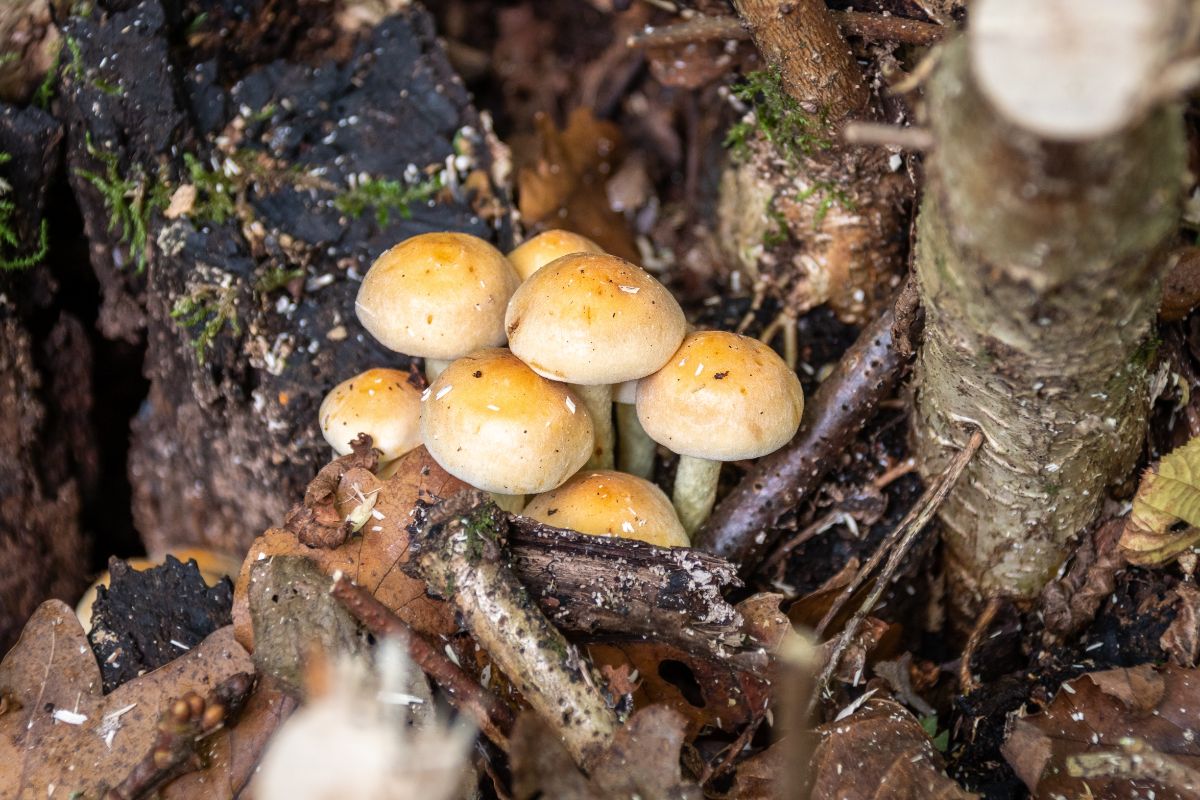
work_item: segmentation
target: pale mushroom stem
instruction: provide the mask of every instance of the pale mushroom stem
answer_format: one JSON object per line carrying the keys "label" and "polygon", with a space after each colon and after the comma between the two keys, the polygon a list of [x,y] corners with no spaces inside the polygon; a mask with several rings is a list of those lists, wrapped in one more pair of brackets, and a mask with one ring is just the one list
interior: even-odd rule
{"label": "pale mushroom stem", "polygon": [[594,430],[595,442],[592,455],[584,466],[585,469],[612,469],[614,465],[614,436],[612,416],[613,391],[611,385],[578,385],[572,384],[572,388],[583,402],[591,418]]}
{"label": "pale mushroom stem", "polygon": [[497,507],[510,514],[520,514],[523,510],[526,504],[526,494],[512,495],[491,493],[491,498]]}
{"label": "pale mushroom stem", "polygon": [[676,511],[685,530],[690,536],[706,521],[714,505],[721,466],[721,462],[684,455],[680,455],[677,469],[672,498]]}
{"label": "pale mushroom stem", "polygon": [[622,472],[649,480],[653,474],[657,449],[657,445],[648,435],[638,419],[635,404],[616,403],[617,457],[618,469]]}
{"label": "pale mushroom stem", "polygon": [[447,367],[452,361],[446,360],[430,358],[425,358],[425,374],[428,383],[432,383]]}

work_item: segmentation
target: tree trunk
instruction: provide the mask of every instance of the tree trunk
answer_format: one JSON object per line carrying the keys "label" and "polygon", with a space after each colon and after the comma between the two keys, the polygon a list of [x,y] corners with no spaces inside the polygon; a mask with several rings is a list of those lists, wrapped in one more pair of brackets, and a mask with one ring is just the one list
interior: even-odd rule
{"label": "tree trunk", "polygon": [[[919,214],[916,268],[928,320],[917,366],[915,440],[925,475],[937,475],[977,425],[986,441],[941,511],[952,605],[965,620],[982,598],[1000,595],[1026,599],[1037,592],[1065,558],[1068,540],[1093,520],[1111,483],[1128,477],[1140,451],[1149,403],[1147,384],[1163,267],[1162,246],[1174,228],[1185,165],[1181,110],[1173,105],[1133,119],[1118,132],[1054,142],[998,113],[975,79],[988,66],[970,58],[976,40],[961,38],[946,45],[927,90],[928,114],[937,145],[928,162],[928,184]],[[1063,77],[1053,70],[1041,78],[1049,84]],[[1036,29],[1037,21],[1027,17],[1020,25]]]}

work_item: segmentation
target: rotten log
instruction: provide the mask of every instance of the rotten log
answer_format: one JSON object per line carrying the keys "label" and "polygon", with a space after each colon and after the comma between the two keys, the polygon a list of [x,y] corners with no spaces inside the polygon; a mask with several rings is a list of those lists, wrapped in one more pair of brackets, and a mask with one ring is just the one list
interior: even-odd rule
{"label": "rotten log", "polygon": [[888,310],[866,328],[809,400],[799,432],[788,445],[756,462],[734,489],[718,506],[694,539],[695,547],[736,563],[742,576],[750,575],[780,537],[782,521],[819,487],[820,483],[850,441],[873,416],[880,402],[891,395],[905,372],[909,356],[896,345],[897,340],[907,342],[915,336],[921,322],[921,315],[910,308],[901,313]]}
{"label": "rotten log", "polygon": [[46,196],[60,163],[61,126],[38,108],[18,109],[0,106],[0,152],[8,157],[0,166],[1,198],[12,205],[0,213],[0,222],[12,238],[0,243],[0,403],[0,523],[0,563],[8,566],[0,580],[0,653],[8,649],[37,605],[49,597],[73,602],[85,586],[90,557],[80,518],[84,503],[95,490],[99,466],[97,446],[89,424],[92,400],[91,349],[84,326],[72,315],[55,308],[60,288],[50,268],[40,262]]}
{"label": "rotten log", "polygon": [[[289,504],[329,455],[315,413],[325,393],[338,382],[371,366],[405,367],[409,360],[378,345],[358,324],[352,307],[359,281],[379,252],[410,235],[437,229],[468,231],[507,247],[511,236],[510,208],[491,179],[491,137],[446,58],[427,13],[415,4],[352,36],[329,25],[296,30],[288,3],[249,1],[238,30],[257,35],[223,37],[208,15],[193,31],[155,0],[85,4],[62,27],[78,48],[78,64],[60,72],[55,107],[69,129],[66,152],[72,189],[81,212],[103,298],[98,325],[107,337],[148,343],[143,371],[151,383],[147,401],[133,423],[129,470],[134,496],[134,521],[152,554],[188,544],[238,552],[285,514]],[[370,189],[416,192],[408,202],[373,201],[362,189],[364,176]],[[316,44],[337,37],[342,49],[323,53]]]}

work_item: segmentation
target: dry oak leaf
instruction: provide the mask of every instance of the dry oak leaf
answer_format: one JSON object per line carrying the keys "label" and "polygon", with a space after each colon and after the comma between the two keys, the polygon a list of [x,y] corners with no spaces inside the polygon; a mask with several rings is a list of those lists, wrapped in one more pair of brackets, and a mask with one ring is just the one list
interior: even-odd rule
{"label": "dry oak leaf", "polygon": [[235,585],[233,611],[233,620],[238,642],[253,651],[253,636],[247,593],[250,569],[254,561],[277,555],[292,555],[310,558],[328,575],[339,570],[370,591],[380,601],[418,632],[434,636],[447,635],[457,630],[452,610],[444,603],[427,596],[424,581],[408,576],[399,566],[408,560],[409,536],[406,529],[419,500],[427,501],[454,494],[467,487],[439,467],[422,446],[398,459],[390,476],[381,485],[370,517],[359,533],[333,549],[308,547],[300,543],[294,533],[281,529],[271,529],[252,544]]}
{"label": "dry oak leaf", "polygon": [[30,618],[17,644],[0,663],[0,695],[4,700],[0,724],[0,799],[98,797],[105,786],[115,786],[145,757],[156,739],[158,714],[173,700],[191,691],[206,697],[220,683],[235,674],[255,672],[250,657],[234,640],[231,626],[219,629],[194,648],[168,664],[123,685],[108,695],[102,695],[100,671],[73,609],[58,600],[44,602]]}
{"label": "dry oak leaf", "polygon": [[688,720],[687,733],[689,741],[706,727],[714,727],[726,732],[739,732],[747,724],[764,713],[769,701],[769,683],[761,677],[715,659],[697,657],[671,645],[659,642],[590,643],[587,649],[592,660],[602,672],[627,666],[637,674],[639,683],[633,695],[635,707],[640,708],[661,704],[682,714]]}
{"label": "dry oak leaf", "polygon": [[1068,773],[1068,760],[1079,755],[1116,751],[1124,738],[1138,739],[1186,768],[1200,770],[1200,676],[1196,671],[1170,666],[1160,668],[1147,664],[1131,668],[1122,668],[1086,674],[1066,683],[1046,710],[1032,716],[1015,718],[1001,752],[1035,797],[1155,798],[1162,800],[1191,797],[1151,779],[1135,779],[1128,776],[1075,778]]}
{"label": "dry oak leaf", "polygon": [[[1153,565],[1165,563],[1200,541],[1200,436],[1172,451],[1144,473],[1133,501],[1132,508],[1120,541],[1121,550],[1129,561],[1136,564]],[[1171,529],[1179,522],[1185,522],[1189,526],[1180,532]]]}
{"label": "dry oak leaf", "polygon": [[588,109],[577,108],[569,115],[567,126],[561,131],[557,130],[552,120],[543,113],[536,116],[539,149],[534,163],[520,166],[517,175],[519,209],[527,225],[567,229],[592,239],[607,252],[630,261],[638,261],[639,253],[624,218],[610,207],[606,186],[607,177],[615,173],[623,151],[620,129],[611,122],[597,120]]}
{"label": "dry oak leaf", "polygon": [[812,800],[953,800],[976,797],[945,775],[942,757],[916,718],[904,707],[892,700],[870,698],[846,718],[818,727],[820,738],[812,760]]}
{"label": "dry oak leaf", "polygon": [[682,715],[664,706],[650,706],[637,712],[617,730],[611,744],[592,768],[590,778],[580,772],[552,729],[530,712],[521,715],[515,727],[511,742],[513,795],[516,800],[531,800],[539,797],[560,800],[700,800],[703,796],[699,787],[683,778],[680,763],[687,721]]}

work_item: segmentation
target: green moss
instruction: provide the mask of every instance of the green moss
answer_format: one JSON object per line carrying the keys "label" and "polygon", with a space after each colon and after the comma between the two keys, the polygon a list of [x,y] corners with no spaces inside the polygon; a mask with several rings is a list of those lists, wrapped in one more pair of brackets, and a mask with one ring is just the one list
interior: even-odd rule
{"label": "green moss", "polygon": [[[0,241],[8,250],[19,251],[28,249],[28,245],[20,241],[13,218],[16,208],[15,204],[6,198],[12,188],[0,177]],[[19,270],[26,269],[40,263],[48,252],[48,220],[42,219],[39,229],[38,242],[33,252],[19,256],[4,256],[0,253],[0,270]],[[11,154],[0,152],[0,165],[10,162],[12,158]]]}
{"label": "green moss", "polygon": [[922,728],[932,741],[933,746],[940,752],[946,752],[949,742],[949,729],[938,731],[938,717],[936,713],[932,715],[921,717],[919,721]]}
{"label": "green moss", "polygon": [[145,268],[147,261],[148,227],[151,214],[165,209],[169,201],[171,189],[165,181],[150,182],[140,167],[135,164],[127,175],[121,175],[117,154],[95,148],[89,135],[86,141],[87,152],[103,164],[103,173],[76,168],[76,174],[88,181],[99,191],[109,215],[109,232],[119,232],[121,242],[127,246],[140,274]]}
{"label": "green moss", "polygon": [[744,120],[733,125],[726,134],[725,144],[738,158],[747,155],[749,142],[756,134],[773,145],[775,150],[793,164],[799,164],[803,158],[830,147],[833,143],[827,134],[828,125],[823,115],[816,116],[806,113],[785,90],[777,70],[759,70],[745,74],[731,89],[734,96],[751,106],[754,112],[754,122]]}
{"label": "green moss", "polygon": [[256,282],[254,289],[261,294],[268,294],[284,287],[293,280],[304,276],[305,272],[302,268],[288,269],[281,267],[272,267],[262,274]]}
{"label": "green moss", "polygon": [[100,77],[97,69],[89,69],[85,63],[79,43],[74,37],[66,36],[64,40],[65,48],[71,57],[66,67],[66,72],[73,78],[81,83],[85,83],[110,96],[120,96],[124,94],[124,89],[118,85],[113,84]]}
{"label": "green moss", "polygon": [[388,225],[393,211],[405,220],[411,217],[410,204],[427,201],[442,188],[441,178],[435,175],[427,180],[413,184],[391,179],[371,179],[362,182],[335,198],[334,205],[342,213],[355,217],[360,216],[369,208],[375,208],[376,223],[381,227]]}
{"label": "green moss", "polygon": [[236,188],[230,184],[222,172],[207,167],[193,154],[185,153],[183,157],[189,180],[198,192],[189,216],[198,219],[210,220],[220,225],[236,214],[236,206],[234,192]]}
{"label": "green moss", "polygon": [[782,245],[788,242],[790,237],[788,225],[786,218],[779,210],[774,207],[774,198],[770,198],[766,206],[766,215],[771,223],[763,233],[762,242],[765,248],[771,248]]}
{"label": "green moss", "polygon": [[32,104],[43,109],[47,109],[53,99],[62,57],[63,49],[63,42],[59,40],[50,65],[42,81],[34,93],[31,100]]}
{"label": "green moss", "polygon": [[226,287],[205,285],[194,288],[189,294],[177,298],[170,316],[185,328],[194,329],[192,345],[198,363],[203,365],[216,337],[228,326],[235,336],[241,333],[236,307],[236,291],[232,286]]}

